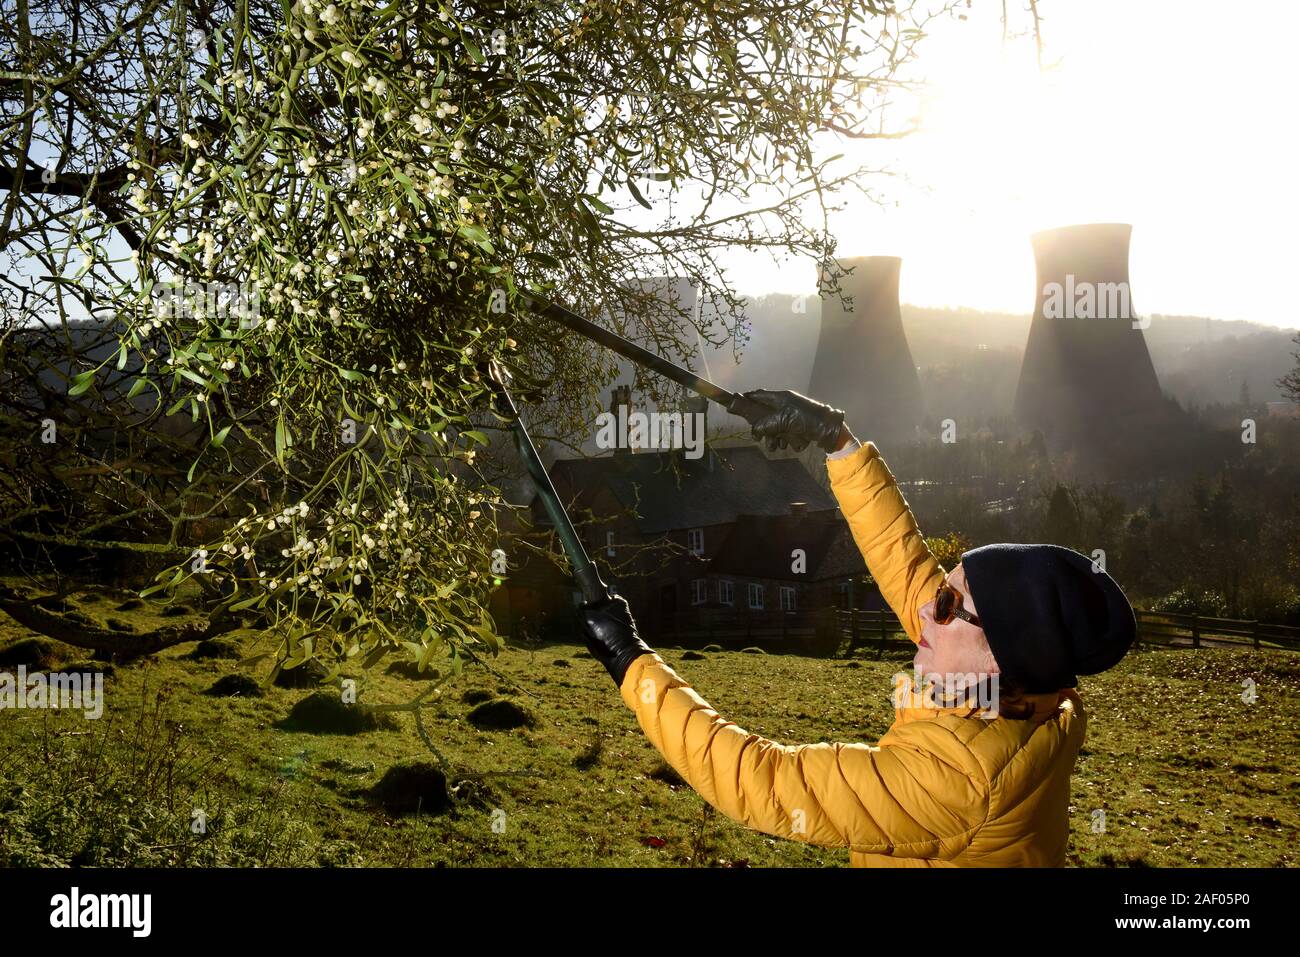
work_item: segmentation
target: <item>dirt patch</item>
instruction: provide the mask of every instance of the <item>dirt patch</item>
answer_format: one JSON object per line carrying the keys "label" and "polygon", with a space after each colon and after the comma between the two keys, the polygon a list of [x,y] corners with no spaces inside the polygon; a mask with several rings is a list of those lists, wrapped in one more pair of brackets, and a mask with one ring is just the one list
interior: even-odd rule
{"label": "dirt patch", "polygon": [[537,722],[529,711],[518,703],[505,698],[498,698],[478,704],[469,714],[468,719],[473,726],[482,730],[511,730],[523,727],[533,727]]}
{"label": "dirt patch", "polygon": [[44,669],[52,666],[57,656],[55,645],[48,639],[37,637],[17,639],[0,648],[0,667],[15,667],[22,665],[27,667]]}
{"label": "dirt patch", "polygon": [[223,637],[215,637],[200,641],[188,657],[195,660],[226,659],[238,659],[243,656],[241,644],[235,639]]}
{"label": "dirt patch", "polygon": [[406,660],[392,662],[386,669],[386,674],[399,676],[408,680],[432,680],[440,677],[440,672],[435,668],[426,667],[423,671],[419,670],[418,662]]}
{"label": "dirt patch", "polygon": [[235,673],[222,676],[202,694],[215,697],[232,697],[259,698],[264,696],[264,692],[259,682],[247,675]]}
{"label": "dirt patch", "polygon": [[391,714],[372,711],[359,705],[345,703],[337,693],[319,692],[302,699],[295,705],[289,715],[274,726],[282,730],[307,733],[352,735],[383,730],[397,730],[398,724]]}
{"label": "dirt patch", "polygon": [[424,761],[412,761],[398,764],[388,769],[378,783],[367,794],[369,801],[393,815],[436,814],[444,812],[451,807],[446,777],[442,770],[432,763]]}

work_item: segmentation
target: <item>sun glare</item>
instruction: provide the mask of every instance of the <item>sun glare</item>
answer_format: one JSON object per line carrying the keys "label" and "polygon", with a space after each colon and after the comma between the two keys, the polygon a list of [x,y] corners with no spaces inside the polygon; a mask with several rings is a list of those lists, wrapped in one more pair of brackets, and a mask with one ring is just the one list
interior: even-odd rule
{"label": "sun glare", "polygon": [[[1029,237],[1037,230],[1088,222],[1132,223],[1131,274],[1138,311],[1248,319],[1275,325],[1293,325],[1297,320],[1283,277],[1293,271],[1295,241],[1285,232],[1300,212],[1300,186],[1293,169],[1300,132],[1300,115],[1279,106],[1300,79],[1300,64],[1287,48],[1300,24],[1300,5],[1271,6],[1267,30],[1254,33],[1249,44],[1234,42],[1215,19],[1186,6],[1160,0],[1140,4],[1100,1],[1047,7],[1042,69],[1031,37],[1013,36],[1003,43],[996,4],[964,22],[940,25],[923,41],[923,93],[894,118],[893,129],[916,122],[920,130],[904,140],[825,141],[826,156],[844,152],[846,164],[892,168],[897,176],[871,178],[874,202],[854,198],[831,221],[840,256],[901,255],[901,296],[912,304],[1023,312],[1033,307],[1034,266]],[[806,292],[815,286],[815,267],[795,261],[776,269],[762,255],[737,260],[736,279],[747,292]]]}

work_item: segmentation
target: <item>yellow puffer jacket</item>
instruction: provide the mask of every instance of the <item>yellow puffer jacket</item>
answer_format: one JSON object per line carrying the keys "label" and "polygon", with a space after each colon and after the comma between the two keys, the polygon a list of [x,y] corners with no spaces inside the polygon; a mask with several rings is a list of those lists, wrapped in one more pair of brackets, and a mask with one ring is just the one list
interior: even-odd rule
{"label": "yellow puffer jacket", "polygon": [[[980,718],[977,708],[898,707],[893,725],[875,746],[859,744],[782,745],[751,733],[723,718],[655,653],[634,660],[619,690],[651,742],[684,780],[721,813],[764,833],[814,844],[849,848],[852,866],[938,867],[957,866],[1063,866],[1068,842],[1070,776],[1085,734],[1086,718],[1080,699],[1072,690],[1033,696],[1034,717],[1022,720]],[[851,455],[827,462],[833,490],[873,577],[914,643],[920,638],[919,608],[932,598],[944,572],[927,547],[893,477],[874,445],[868,442]]]}

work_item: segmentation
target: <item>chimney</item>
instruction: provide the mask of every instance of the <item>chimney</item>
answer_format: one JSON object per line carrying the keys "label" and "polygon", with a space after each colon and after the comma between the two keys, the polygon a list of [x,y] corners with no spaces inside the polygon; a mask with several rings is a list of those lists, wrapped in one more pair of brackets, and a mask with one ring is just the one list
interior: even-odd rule
{"label": "chimney", "polygon": [[706,470],[712,472],[714,467],[713,453],[708,442],[708,412],[709,400],[703,396],[687,395],[682,403],[683,429],[684,434],[688,417],[699,416],[698,425],[693,434],[703,445],[703,457]]}
{"label": "chimney", "polygon": [[[879,439],[914,440],[924,412],[919,376],[903,328],[899,299],[900,257],[873,256],[837,260],[839,270],[853,270],[839,279],[840,293],[823,293],[821,327],[808,395],[846,411],[846,420],[858,435]],[[823,289],[829,277],[823,272]]]}
{"label": "chimney", "polygon": [[631,412],[631,385],[619,385],[612,390],[610,411],[616,420],[617,440],[614,451],[615,455],[632,453],[631,445],[623,445],[628,436],[627,419]]}

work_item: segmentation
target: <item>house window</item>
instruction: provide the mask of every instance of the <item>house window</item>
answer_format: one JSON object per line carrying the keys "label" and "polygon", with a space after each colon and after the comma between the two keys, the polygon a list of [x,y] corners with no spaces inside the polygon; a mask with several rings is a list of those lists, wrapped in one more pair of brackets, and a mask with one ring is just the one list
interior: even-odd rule
{"label": "house window", "polygon": [[732,581],[728,580],[719,580],[719,603],[726,606],[734,606],[734,585]]}
{"label": "house window", "polygon": [[688,548],[691,554],[696,555],[702,555],[704,551],[704,535],[702,527],[688,530],[687,537]]}
{"label": "house window", "polygon": [[748,607],[752,610],[763,610],[765,607],[765,591],[764,586],[758,583],[749,583],[748,588]]}
{"label": "house window", "polygon": [[615,557],[614,538],[614,531],[606,531],[606,555],[610,557]]}
{"label": "house window", "polygon": [[696,579],[691,582],[691,605],[700,605],[706,603],[707,599],[707,581],[704,579]]}
{"label": "house window", "polygon": [[780,591],[780,606],[782,611],[792,612],[796,610],[796,589],[791,586],[781,586]]}

